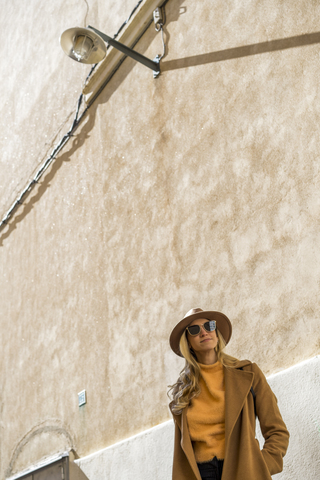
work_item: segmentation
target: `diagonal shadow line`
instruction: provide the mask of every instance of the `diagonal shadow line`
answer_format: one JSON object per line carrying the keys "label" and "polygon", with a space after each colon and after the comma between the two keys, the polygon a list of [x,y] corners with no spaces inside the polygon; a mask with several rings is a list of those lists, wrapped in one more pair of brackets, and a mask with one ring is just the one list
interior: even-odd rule
{"label": "diagonal shadow line", "polygon": [[97,104],[96,104],[88,111],[87,118],[88,119],[83,122],[81,130],[79,127],[79,132],[74,136],[71,147],[62,154],[58,155],[55,161],[44,175],[41,182],[39,182],[38,187],[35,191],[35,195],[32,197],[28,197],[26,202],[21,205],[19,215],[17,212],[8,222],[8,227],[0,232],[0,247],[4,246],[4,242],[17,227],[22,220],[28,215],[50,186],[53,179],[65,162],[69,162],[77,150],[82,147],[85,142],[90,136],[90,132],[93,128],[95,124]]}
{"label": "diagonal shadow line", "polygon": [[161,67],[161,72],[189,67],[192,66],[196,66],[228,60],[249,56],[276,51],[315,44],[320,43],[320,32],[314,32],[316,33],[307,34],[280,39],[244,46],[227,49],[220,51],[187,57],[179,59],[162,62]]}

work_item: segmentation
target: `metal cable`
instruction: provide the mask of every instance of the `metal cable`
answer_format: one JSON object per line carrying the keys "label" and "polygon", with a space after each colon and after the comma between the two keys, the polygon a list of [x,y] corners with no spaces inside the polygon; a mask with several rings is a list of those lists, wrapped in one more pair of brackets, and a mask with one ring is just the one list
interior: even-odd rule
{"label": "metal cable", "polygon": [[[121,26],[117,32],[114,36],[113,38],[115,39],[117,38],[119,34],[125,26],[130,20],[133,15],[143,1],[144,0],[140,0],[134,8],[127,19]],[[109,48],[109,44],[108,47],[106,48]]]}
{"label": "metal cable", "polygon": [[156,29],[157,33],[160,29],[161,31],[161,35],[163,46],[163,54],[159,57],[158,61],[160,62],[165,55],[166,53],[166,45],[164,41],[164,35],[163,28],[163,24],[159,24],[159,29],[158,31],[156,27]]}
{"label": "metal cable", "polygon": [[167,2],[166,2],[162,5],[161,10],[163,16],[162,21],[155,23],[155,28],[156,32],[157,32],[161,31],[161,35],[163,47],[163,53],[160,57],[160,55],[156,56],[158,57],[157,59],[159,63],[165,55],[166,53],[166,45],[164,39],[164,35],[163,26],[165,25],[166,21],[166,12],[164,7]]}

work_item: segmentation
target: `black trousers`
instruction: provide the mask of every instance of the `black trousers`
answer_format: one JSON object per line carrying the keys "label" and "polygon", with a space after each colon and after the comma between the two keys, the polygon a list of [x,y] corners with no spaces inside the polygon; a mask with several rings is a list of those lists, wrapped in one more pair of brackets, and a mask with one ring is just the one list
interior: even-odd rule
{"label": "black trousers", "polygon": [[215,456],[211,461],[203,463],[197,463],[202,480],[221,480],[223,465],[223,460],[218,460]]}

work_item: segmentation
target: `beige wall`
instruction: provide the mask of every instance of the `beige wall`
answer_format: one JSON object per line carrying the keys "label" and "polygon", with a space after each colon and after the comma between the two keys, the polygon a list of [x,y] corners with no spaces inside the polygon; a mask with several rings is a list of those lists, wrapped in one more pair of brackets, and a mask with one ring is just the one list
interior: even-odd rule
{"label": "beige wall", "polygon": [[[234,332],[228,353],[256,361],[268,375],[320,353],[318,321],[320,266],[318,248],[320,242],[319,159],[319,47],[318,20],[320,6],[311,1],[198,2],[169,0],[166,7],[167,23],[164,31],[169,51],[162,64],[163,74],[154,81],[151,71],[127,58],[88,112],[87,117],[32,196],[0,236],[1,392],[0,402],[1,428],[0,461],[1,479],[60,449],[72,447],[82,457],[169,419],[165,385],[174,381],[182,364],[168,348],[168,334],[175,323],[193,306],[222,310],[233,320]],[[2,84],[0,203],[2,216],[36,167],[71,125],[76,102],[89,68],[67,59],[57,43],[64,28],[90,23],[111,35],[117,30],[137,2],[57,2],[51,6],[35,0],[23,11],[17,1],[3,6],[2,41],[7,43],[6,54],[1,57]],[[161,52],[161,38],[151,26],[135,48],[150,58]],[[78,409],[77,392],[87,389],[88,405]],[[46,33],[47,46],[40,40]]]}

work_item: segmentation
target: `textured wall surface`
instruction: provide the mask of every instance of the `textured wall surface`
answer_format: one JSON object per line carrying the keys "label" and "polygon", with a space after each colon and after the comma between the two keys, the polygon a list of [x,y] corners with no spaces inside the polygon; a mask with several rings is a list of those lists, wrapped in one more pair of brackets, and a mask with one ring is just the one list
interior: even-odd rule
{"label": "textured wall surface", "polygon": [[172,464],[174,433],[174,428],[173,421],[170,420],[128,439],[111,446],[81,459],[74,461],[89,480],[93,480],[97,479],[102,480],[121,478],[123,480],[137,479],[142,480],[152,478],[156,480],[169,480],[172,475]]}
{"label": "textured wall surface", "polygon": [[[319,477],[320,465],[319,449],[320,447],[320,406],[319,402],[320,386],[320,357],[318,356],[269,377],[268,382],[278,398],[278,403],[283,417],[290,433],[289,447],[284,460],[284,471],[274,477],[278,480],[290,480],[296,478],[316,479]],[[260,446],[263,446],[263,439],[260,433]]]}
{"label": "textured wall surface", "polygon": [[[151,71],[127,58],[87,113],[86,118],[45,177],[0,236],[0,320],[1,324],[0,403],[0,475],[1,479],[58,450],[73,448],[81,458],[168,420],[166,386],[175,381],[183,362],[169,350],[168,337],[172,327],[192,307],[221,310],[232,319],[234,330],[228,353],[257,362],[266,374],[275,373],[319,353],[320,222],[319,121],[319,6],[315,1],[252,0],[248,2],[169,0],[166,6],[165,36],[167,47],[160,78],[153,80]],[[91,24],[113,35],[135,5],[136,1],[54,1],[50,5],[34,0],[23,9],[16,0],[3,5],[2,43],[7,47],[0,60],[3,75],[1,116],[0,205],[3,214],[32,172],[72,123],[76,102],[89,68],[66,58],[58,45],[59,34],[68,26]],[[151,26],[134,48],[152,59],[162,50],[161,37]],[[88,403],[79,409],[76,394],[86,388]]]}
{"label": "textured wall surface", "polygon": [[[304,478],[308,480],[318,479],[320,466],[319,452],[320,436],[319,380],[320,364],[320,358],[316,357],[269,377],[268,381],[278,400],[278,404],[284,420],[291,435],[288,451],[284,459],[284,471],[272,478],[279,480],[291,480],[297,478]],[[171,480],[174,431],[173,421],[169,421],[136,436],[81,459],[76,462],[89,480],[111,480],[118,478],[125,480],[140,479]],[[257,423],[257,434],[262,449],[263,440]]]}

